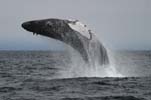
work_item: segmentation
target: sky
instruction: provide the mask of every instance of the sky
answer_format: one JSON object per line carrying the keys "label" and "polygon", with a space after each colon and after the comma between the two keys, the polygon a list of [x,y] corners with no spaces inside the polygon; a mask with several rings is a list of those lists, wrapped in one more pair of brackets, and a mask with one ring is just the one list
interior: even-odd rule
{"label": "sky", "polygon": [[46,37],[38,36],[34,36],[30,33],[21,28],[21,24],[26,21],[38,19],[52,18],[69,19],[77,19],[85,24],[96,34],[99,39],[104,45],[106,48],[118,50],[124,49],[133,50],[151,50],[151,1],[149,0],[0,0],[0,50],[60,50],[66,45],[58,41]]}

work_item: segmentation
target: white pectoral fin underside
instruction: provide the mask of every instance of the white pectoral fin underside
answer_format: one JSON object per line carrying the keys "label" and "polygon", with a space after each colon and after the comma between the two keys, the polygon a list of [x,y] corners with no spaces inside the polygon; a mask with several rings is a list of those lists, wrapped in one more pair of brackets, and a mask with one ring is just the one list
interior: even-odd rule
{"label": "white pectoral fin underside", "polygon": [[72,23],[67,24],[71,27],[69,28],[71,28],[76,31],[80,33],[82,35],[88,38],[89,40],[91,38],[90,34],[90,30],[85,26],[87,25],[81,24],[83,23],[76,21],[78,22]]}

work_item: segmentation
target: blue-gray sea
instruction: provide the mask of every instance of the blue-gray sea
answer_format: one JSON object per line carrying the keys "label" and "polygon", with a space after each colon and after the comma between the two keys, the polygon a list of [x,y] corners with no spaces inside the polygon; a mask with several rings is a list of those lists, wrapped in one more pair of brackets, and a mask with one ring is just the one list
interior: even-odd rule
{"label": "blue-gray sea", "polygon": [[0,51],[0,100],[151,100],[151,51],[120,51],[114,53],[114,65],[117,71],[125,77],[87,77],[59,78],[60,74],[60,70],[66,69],[70,67],[70,57],[64,51],[58,52],[60,51]]}

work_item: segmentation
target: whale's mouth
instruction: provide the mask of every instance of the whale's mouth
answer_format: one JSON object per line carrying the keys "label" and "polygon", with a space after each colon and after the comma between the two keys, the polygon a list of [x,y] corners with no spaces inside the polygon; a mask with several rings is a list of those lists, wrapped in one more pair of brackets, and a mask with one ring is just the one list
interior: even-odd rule
{"label": "whale's mouth", "polygon": [[24,22],[22,25],[23,28],[28,31],[33,33],[33,35],[38,35],[40,30],[39,30],[38,26],[37,28],[35,22],[31,21],[28,22]]}

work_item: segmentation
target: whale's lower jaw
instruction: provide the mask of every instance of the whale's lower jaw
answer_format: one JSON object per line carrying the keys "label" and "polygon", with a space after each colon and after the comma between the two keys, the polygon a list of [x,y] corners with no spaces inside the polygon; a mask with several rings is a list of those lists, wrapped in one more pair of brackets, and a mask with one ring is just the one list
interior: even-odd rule
{"label": "whale's lower jaw", "polygon": [[[106,64],[110,63],[109,62],[106,49],[104,47],[97,39],[95,40],[93,40],[93,36],[91,41],[89,38],[88,40],[88,38],[82,35],[81,34],[81,33],[70,28],[67,22],[68,22],[67,20],[51,19],[47,19],[45,20],[39,20],[26,22],[22,24],[22,27],[26,30],[30,32],[33,32],[33,34],[40,35],[55,39],[65,43],[73,48],[80,53],[81,56],[86,63],[90,63],[90,59],[93,60],[97,60],[100,64],[101,65]],[[95,55],[99,57],[94,57],[98,59],[93,59],[94,55]],[[92,40],[94,41],[92,43]],[[95,46],[94,48],[92,47]],[[97,54],[98,52],[98,55]]]}

